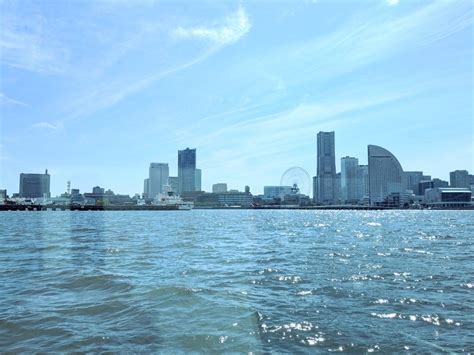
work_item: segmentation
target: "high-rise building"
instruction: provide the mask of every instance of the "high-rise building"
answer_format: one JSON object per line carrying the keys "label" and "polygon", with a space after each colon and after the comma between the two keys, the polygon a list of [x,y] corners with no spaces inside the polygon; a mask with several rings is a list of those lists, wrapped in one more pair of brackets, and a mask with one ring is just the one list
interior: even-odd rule
{"label": "high-rise building", "polygon": [[357,175],[359,166],[357,158],[347,156],[342,158],[341,159],[341,199],[343,203],[352,203],[357,202],[360,198],[358,194],[357,185]]}
{"label": "high-rise building", "polygon": [[316,188],[313,193],[315,202],[321,204],[330,204],[334,203],[335,197],[336,172],[335,161],[335,132],[319,132],[317,135],[317,165]]}
{"label": "high-rise building", "polygon": [[227,192],[227,184],[225,183],[217,183],[212,185],[212,192],[215,193],[223,193]]}
{"label": "high-rise building", "polygon": [[432,180],[421,180],[418,185],[419,185],[418,187],[419,195],[423,195],[424,196],[426,190],[434,188],[434,184]]}
{"label": "high-rise building", "polygon": [[342,203],[341,186],[341,172],[337,173],[336,174],[334,180],[334,193],[333,204],[340,204]]}
{"label": "high-rise building", "polygon": [[178,150],[178,185],[179,193],[196,191],[196,149],[191,149],[187,148],[184,150]]}
{"label": "high-rise building", "polygon": [[404,173],[405,187],[406,190],[411,190],[416,195],[420,195],[419,189],[419,185],[420,181],[425,180],[430,180],[425,178],[422,171],[405,171]]}
{"label": "high-rise building", "polygon": [[368,165],[360,165],[357,167],[356,174],[356,192],[357,190],[356,197],[358,202],[363,199],[368,198],[369,194],[369,188],[368,169]]}
{"label": "high-rise building", "polygon": [[179,188],[178,179],[178,177],[174,176],[169,176],[168,179],[168,183],[169,187],[173,192],[177,193]]}
{"label": "high-rise building", "polygon": [[369,181],[369,196],[371,204],[375,204],[380,203],[391,194],[402,193],[406,190],[405,187],[404,173],[402,167],[396,157],[389,151],[381,147],[373,145],[368,145],[368,159]]}
{"label": "high-rise building", "polygon": [[466,188],[470,189],[470,178],[469,174],[467,170],[456,170],[452,172],[450,172],[450,187],[457,188]]}
{"label": "high-rise building", "polygon": [[30,174],[20,173],[20,181],[19,196],[23,198],[29,198],[50,197],[50,176],[47,169],[46,169],[44,174]]}
{"label": "high-rise building", "polygon": [[143,194],[144,198],[148,198],[149,194],[149,178],[145,179],[144,180],[144,189]]}
{"label": "high-rise building", "polygon": [[164,193],[164,187],[168,182],[169,172],[169,168],[167,163],[151,163],[149,168],[148,189],[148,197],[153,199],[159,194]]}
{"label": "high-rise building", "polygon": [[433,183],[433,188],[442,188],[449,187],[449,185],[448,181],[445,181],[438,178],[434,178],[432,179]]}
{"label": "high-rise building", "polygon": [[202,177],[202,173],[201,169],[196,169],[195,172],[195,190],[198,191],[202,191],[202,187],[201,183]]}

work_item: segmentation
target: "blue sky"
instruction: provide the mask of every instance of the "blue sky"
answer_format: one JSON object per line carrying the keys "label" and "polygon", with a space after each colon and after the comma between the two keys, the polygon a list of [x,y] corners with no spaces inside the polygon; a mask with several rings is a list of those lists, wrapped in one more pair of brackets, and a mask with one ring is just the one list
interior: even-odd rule
{"label": "blue sky", "polygon": [[341,156],[358,156],[360,163],[367,163],[367,144],[376,144],[387,148],[399,158],[404,170],[422,170],[427,174],[446,179],[455,168],[473,170],[473,3],[467,0],[451,1],[376,0],[372,1],[224,1],[135,1],[119,0],[97,1],[2,1],[0,5],[0,113],[0,188],[7,188],[9,193],[18,192],[19,173],[50,171],[53,195],[65,192],[67,179],[84,193],[97,184],[121,193],[141,193],[150,162],[169,162],[171,175],[176,175],[177,149],[197,148],[197,165],[202,169],[203,188],[209,190],[214,182],[227,182],[230,188],[243,189],[248,183],[253,193],[262,193],[263,186],[279,184],[282,173],[289,167],[301,166],[314,176],[316,169],[316,135],[319,130],[336,132],[337,166]]}

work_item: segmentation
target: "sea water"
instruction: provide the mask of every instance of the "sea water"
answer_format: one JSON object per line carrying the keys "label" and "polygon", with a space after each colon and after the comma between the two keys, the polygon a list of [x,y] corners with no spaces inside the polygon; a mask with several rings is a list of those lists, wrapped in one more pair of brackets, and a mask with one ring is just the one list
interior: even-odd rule
{"label": "sea water", "polygon": [[263,210],[194,210],[184,211],[73,212],[69,211],[0,212],[0,352],[64,351],[184,352],[325,352],[330,351],[379,352],[474,352],[474,211],[342,211]]}

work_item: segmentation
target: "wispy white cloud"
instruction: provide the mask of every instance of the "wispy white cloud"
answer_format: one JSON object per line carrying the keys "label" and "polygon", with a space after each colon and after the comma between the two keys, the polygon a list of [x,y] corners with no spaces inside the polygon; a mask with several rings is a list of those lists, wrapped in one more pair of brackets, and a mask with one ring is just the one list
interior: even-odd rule
{"label": "wispy white cloud", "polygon": [[97,85],[69,104],[67,109],[68,113],[67,117],[59,122],[69,121],[89,116],[94,113],[117,104],[127,97],[143,90],[155,82],[178,72],[186,69],[204,60],[214,53],[218,49],[212,48],[182,64],[162,71],[142,79],[138,78],[131,82],[128,78],[119,79],[97,86]]}
{"label": "wispy white cloud", "polygon": [[388,5],[391,6],[395,6],[399,4],[399,0],[386,0]]}
{"label": "wispy white cloud", "polygon": [[[244,8],[240,5],[236,12],[221,20],[221,26],[215,27],[185,28],[179,28],[174,31],[173,35],[180,38],[187,38],[196,37],[208,39],[213,43],[199,53],[192,56],[176,66],[161,70],[151,75],[149,71],[142,75],[122,75],[111,80],[96,80],[92,86],[66,105],[65,119],[61,119],[59,123],[84,117],[117,104],[126,98],[145,89],[154,83],[175,73],[179,72],[207,59],[226,45],[236,41],[248,32],[251,26],[249,19]],[[148,24],[140,27],[139,33],[129,38],[112,51],[112,58],[107,57],[106,66],[110,66],[126,53],[136,48],[142,37],[153,35],[162,30],[162,26]],[[102,83],[97,85],[97,81]]]}
{"label": "wispy white cloud", "polygon": [[44,129],[52,131],[54,131],[58,130],[58,128],[57,126],[47,122],[40,122],[32,125],[31,128],[36,129]]}
{"label": "wispy white cloud", "polygon": [[196,38],[208,40],[220,44],[227,44],[235,42],[249,32],[251,28],[251,22],[243,6],[241,4],[235,13],[226,17],[221,25],[213,26],[202,26],[185,28],[180,26],[173,31],[173,36],[177,38],[188,39]]}
{"label": "wispy white cloud", "polygon": [[63,72],[67,66],[69,55],[68,51],[48,29],[46,19],[40,15],[24,17],[19,18],[15,16],[4,14],[0,23],[0,62],[5,65],[43,74],[55,74]]}
{"label": "wispy white cloud", "polygon": [[[240,162],[240,156],[244,156],[246,160],[258,158],[268,158],[281,153],[282,146],[286,150],[288,146],[297,147],[302,137],[306,136],[309,132],[324,128],[333,130],[337,125],[348,124],[345,120],[362,111],[393,102],[417,94],[419,87],[402,89],[397,92],[389,92],[377,94],[369,93],[351,96],[351,92],[345,92],[345,97],[327,98],[318,102],[303,102],[281,111],[261,116],[248,116],[233,124],[224,126],[209,132],[197,132],[195,128],[187,137],[181,136],[179,144],[192,141],[195,145],[205,149],[212,145],[212,150],[230,146],[239,151],[239,157],[235,157]],[[210,154],[209,161],[202,161],[203,165],[211,166],[217,163]],[[262,136],[260,132],[266,132]]]}
{"label": "wispy white cloud", "polygon": [[5,93],[0,92],[0,103],[3,104],[10,104],[22,106],[29,106],[24,102],[11,98],[4,94]]}
{"label": "wispy white cloud", "polygon": [[312,39],[293,43],[279,48],[275,51],[269,51],[258,58],[250,58],[241,60],[241,66],[246,68],[253,67],[259,72],[272,70],[283,78],[288,86],[317,78],[319,83],[350,73],[395,55],[412,50],[419,50],[420,46],[426,46],[434,42],[442,40],[456,33],[472,26],[472,7],[469,2],[439,1],[420,7],[408,13],[395,17],[385,11],[366,14],[355,14],[352,19],[340,27],[329,33],[318,36]]}

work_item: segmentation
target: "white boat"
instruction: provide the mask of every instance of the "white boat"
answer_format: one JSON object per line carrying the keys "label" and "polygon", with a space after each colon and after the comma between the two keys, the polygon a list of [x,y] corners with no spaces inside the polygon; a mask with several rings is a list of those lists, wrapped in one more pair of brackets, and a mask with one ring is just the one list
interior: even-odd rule
{"label": "white boat", "polygon": [[164,206],[176,206],[180,210],[190,210],[194,207],[194,203],[185,201],[179,196],[174,193],[169,187],[170,186],[165,186],[165,194],[158,194],[153,201],[153,205]]}

